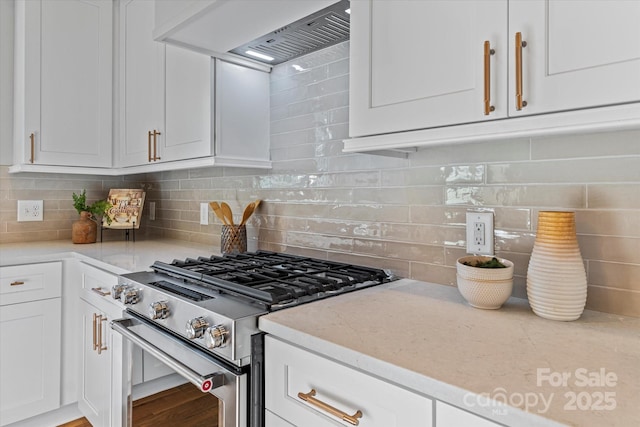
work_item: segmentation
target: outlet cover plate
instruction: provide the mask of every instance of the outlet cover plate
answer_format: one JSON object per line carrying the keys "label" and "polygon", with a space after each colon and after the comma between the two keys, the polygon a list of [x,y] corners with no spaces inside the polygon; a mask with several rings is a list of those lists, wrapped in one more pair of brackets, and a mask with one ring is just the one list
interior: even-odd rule
{"label": "outlet cover plate", "polygon": [[493,212],[467,212],[466,219],[467,253],[471,254],[486,255],[494,255],[494,221]]}
{"label": "outlet cover plate", "polygon": [[207,225],[209,224],[208,219],[209,205],[206,203],[201,203],[200,206],[200,225]]}
{"label": "outlet cover plate", "polygon": [[17,209],[17,221],[20,222],[39,221],[43,221],[43,200],[18,200]]}

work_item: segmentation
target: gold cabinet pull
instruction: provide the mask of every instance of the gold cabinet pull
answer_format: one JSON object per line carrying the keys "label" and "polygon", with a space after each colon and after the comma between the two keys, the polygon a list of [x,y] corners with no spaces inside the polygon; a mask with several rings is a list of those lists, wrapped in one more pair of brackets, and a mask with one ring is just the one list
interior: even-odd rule
{"label": "gold cabinet pull", "polygon": [[10,286],[16,286],[23,285],[26,283],[23,281],[15,281],[10,283]]}
{"label": "gold cabinet pull", "polygon": [[299,392],[298,397],[303,400],[329,413],[334,416],[355,426],[359,425],[359,421],[358,419],[362,417],[362,413],[359,409],[352,415],[348,415],[348,414],[332,406],[313,397],[316,395],[316,390],[312,389],[310,392],[306,393]]}
{"label": "gold cabinet pull", "polygon": [[495,106],[491,106],[490,96],[491,98],[490,89],[491,72],[490,63],[490,56],[495,54],[495,50],[490,48],[490,42],[485,40],[484,45],[484,115],[488,115],[495,110]]}
{"label": "gold cabinet pull", "polygon": [[153,160],[156,161],[161,159],[161,158],[157,156],[157,136],[162,134],[154,129],[153,132],[154,146],[153,144],[154,148]]}
{"label": "gold cabinet pull", "polygon": [[112,294],[108,291],[103,291],[102,288],[91,288],[92,291],[102,296],[109,296]]}
{"label": "gold cabinet pull", "polygon": [[97,338],[96,349],[98,354],[101,354],[101,352],[107,350],[107,346],[102,344],[103,340],[102,333],[102,322],[106,322],[108,318],[101,316],[103,315],[98,315],[97,318]]}
{"label": "gold cabinet pull", "polygon": [[148,131],[148,162],[150,162],[153,160],[152,157],[152,132],[150,131]]}
{"label": "gold cabinet pull", "polygon": [[35,134],[33,131],[30,135],[30,163],[34,164],[34,160],[35,142]]}
{"label": "gold cabinet pull", "polygon": [[527,102],[523,100],[523,87],[522,52],[522,48],[527,46],[527,42],[522,40],[522,33],[518,31],[515,35],[515,60],[516,74],[515,78],[516,94],[516,110],[521,110],[522,108],[527,106]]}
{"label": "gold cabinet pull", "polygon": [[97,318],[98,316],[95,312],[93,315],[93,350],[96,351],[98,346],[97,343]]}

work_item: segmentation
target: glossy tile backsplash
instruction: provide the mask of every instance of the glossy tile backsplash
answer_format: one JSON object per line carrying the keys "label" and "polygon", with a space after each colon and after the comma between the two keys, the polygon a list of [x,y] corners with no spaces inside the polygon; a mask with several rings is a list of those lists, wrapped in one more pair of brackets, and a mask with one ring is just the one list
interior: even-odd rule
{"label": "glossy tile backsplash", "polygon": [[[265,200],[249,224],[250,246],[389,268],[399,275],[449,285],[455,285],[455,260],[465,254],[465,215],[468,210],[495,212],[496,254],[514,261],[516,268],[515,294],[524,297],[527,266],[535,237],[538,210],[576,210],[579,242],[589,278],[588,308],[640,317],[640,130],[536,139],[524,139],[433,147],[414,153],[406,159],[363,154],[342,154],[342,139],[348,138],[348,42],[275,67],[271,76],[271,154],[274,168],[270,171],[209,168],[126,177],[125,182],[147,190],[147,202],[157,202],[157,220],[143,219],[146,233],[211,244],[213,251],[220,246],[220,223],[211,212],[208,226],[199,225],[199,203],[214,200],[229,201],[239,221],[242,206],[258,197]],[[37,190],[42,183],[31,184],[33,178],[8,176],[2,166],[2,239],[27,231],[15,222],[15,207],[6,207],[21,185],[29,187],[29,197],[48,198]],[[58,204],[70,197],[70,188],[83,188],[67,176],[45,183],[49,186],[61,186]],[[122,182],[87,176],[94,195]],[[45,233],[43,238],[68,238],[65,228],[57,234]],[[60,227],[70,227],[68,219]]]}

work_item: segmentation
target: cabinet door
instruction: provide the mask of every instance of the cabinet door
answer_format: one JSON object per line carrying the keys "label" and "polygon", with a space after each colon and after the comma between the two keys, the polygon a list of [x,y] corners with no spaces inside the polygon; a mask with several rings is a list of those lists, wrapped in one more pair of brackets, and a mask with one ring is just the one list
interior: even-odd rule
{"label": "cabinet door", "polygon": [[220,160],[220,164],[224,166],[239,166],[250,167],[253,160],[256,165],[269,160],[270,155],[269,148],[269,107],[269,74],[245,67],[220,60],[216,60],[216,70],[215,147],[216,161]]}
{"label": "cabinet door", "polygon": [[522,81],[523,97],[527,105],[518,112],[515,105],[515,75],[516,71],[515,54],[510,58],[509,77],[509,114],[513,116],[541,113],[640,101],[640,2],[599,0],[590,1],[548,0],[510,0],[509,5],[509,52],[515,52],[515,33],[520,31],[527,47],[522,48]]}
{"label": "cabinet door", "polygon": [[56,409],[60,406],[60,386],[61,298],[54,298],[45,300],[9,305],[0,307],[0,379],[0,425],[4,425],[39,414]]}
{"label": "cabinet door", "polygon": [[[16,109],[16,150],[19,163],[32,163],[52,165],[110,167],[112,163],[112,2],[103,0],[70,0],[50,1],[16,1]],[[31,160],[31,137],[32,133],[34,153]]]}
{"label": "cabinet door", "polygon": [[79,409],[94,427],[110,426],[111,394],[111,384],[112,352],[110,339],[111,335],[108,323],[112,318],[92,304],[82,300],[81,305],[82,335],[82,355],[78,404]]}
{"label": "cabinet door", "polygon": [[[388,2],[367,0],[351,3],[350,88],[350,136],[361,136],[501,118],[507,115],[506,95],[507,33],[507,1],[400,1]],[[484,41],[489,41],[496,54],[489,56],[489,82],[491,103],[495,110],[485,116],[484,105],[485,70],[484,63]]]}
{"label": "cabinet door", "polygon": [[160,138],[164,133],[164,66],[165,46],[153,40],[151,34],[154,24],[154,2],[146,0],[130,0],[121,2],[120,9],[120,75],[121,79],[120,94],[120,125],[119,158],[120,166],[131,166],[149,163],[154,151],[150,146],[149,132],[155,130],[161,133]]}
{"label": "cabinet door", "polygon": [[160,151],[159,155],[162,161],[167,161],[187,159],[208,156],[212,154],[211,130],[212,122],[212,58],[206,55],[173,46],[167,44],[165,63],[166,68],[165,91],[165,133],[159,137]]}

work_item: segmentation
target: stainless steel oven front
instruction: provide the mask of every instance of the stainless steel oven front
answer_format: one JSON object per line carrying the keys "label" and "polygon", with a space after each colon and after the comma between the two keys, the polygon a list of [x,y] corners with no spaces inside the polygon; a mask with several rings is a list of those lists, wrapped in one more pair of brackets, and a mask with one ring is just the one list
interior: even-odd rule
{"label": "stainless steel oven front", "polygon": [[[113,385],[115,390],[114,403],[122,409],[114,409],[114,425],[128,427],[133,425],[134,398],[135,392],[133,385],[134,371],[133,355],[135,345],[155,358],[182,378],[196,387],[203,393],[208,393],[218,398],[217,419],[211,420],[204,425],[223,427],[249,427],[250,375],[250,367],[237,367],[206,353],[176,337],[145,319],[127,311],[124,318],[112,321],[111,328],[115,331],[114,340],[122,355],[122,366],[114,371]],[[195,409],[204,411],[205,408]]]}

